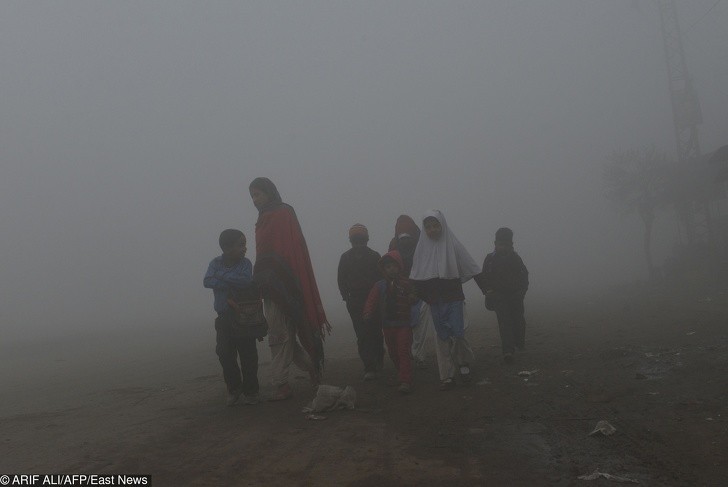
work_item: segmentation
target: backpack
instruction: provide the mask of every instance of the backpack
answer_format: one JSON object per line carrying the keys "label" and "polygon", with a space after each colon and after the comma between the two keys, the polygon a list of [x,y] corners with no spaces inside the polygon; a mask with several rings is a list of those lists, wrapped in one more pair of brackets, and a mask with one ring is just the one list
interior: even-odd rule
{"label": "backpack", "polygon": [[263,303],[259,289],[256,285],[252,285],[245,288],[239,289],[230,289],[227,301],[233,313],[233,334],[238,337],[245,338],[251,337],[261,339],[267,335],[268,329],[268,325],[263,310]]}

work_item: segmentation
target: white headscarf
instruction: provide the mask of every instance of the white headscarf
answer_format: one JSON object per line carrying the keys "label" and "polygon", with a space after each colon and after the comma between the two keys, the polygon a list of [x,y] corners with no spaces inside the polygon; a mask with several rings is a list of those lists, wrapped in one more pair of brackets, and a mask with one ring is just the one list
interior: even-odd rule
{"label": "white headscarf", "polygon": [[424,214],[422,221],[429,217],[433,217],[439,221],[442,227],[442,236],[437,240],[432,240],[424,234],[419,240],[413,256],[413,264],[410,279],[423,281],[435,278],[448,279],[459,278],[463,283],[481,272],[481,267],[476,263],[468,252],[448,227],[444,215],[438,210],[430,210]]}

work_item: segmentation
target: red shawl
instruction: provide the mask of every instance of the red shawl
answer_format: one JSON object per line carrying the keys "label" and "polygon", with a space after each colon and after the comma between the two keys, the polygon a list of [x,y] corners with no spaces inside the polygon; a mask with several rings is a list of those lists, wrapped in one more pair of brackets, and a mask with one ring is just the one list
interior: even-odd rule
{"label": "red shawl", "polygon": [[[319,332],[323,338],[322,330],[330,331],[330,327],[325,314],[312,267],[306,243],[293,208],[285,204],[281,204],[260,213],[256,226],[256,269],[259,261],[266,262],[266,257],[274,256],[278,260],[283,262],[297,282],[303,307],[303,323],[298,324],[297,333],[304,347],[307,348],[311,332]],[[278,302],[281,307],[286,311],[286,303]],[[271,299],[278,301],[274,294]],[[279,276],[283,272],[276,271]]]}

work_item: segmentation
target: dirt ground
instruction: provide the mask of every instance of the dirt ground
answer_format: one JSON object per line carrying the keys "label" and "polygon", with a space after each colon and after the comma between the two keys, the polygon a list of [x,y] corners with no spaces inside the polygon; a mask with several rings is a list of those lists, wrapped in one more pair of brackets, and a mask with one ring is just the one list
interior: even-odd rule
{"label": "dirt ground", "polygon": [[[382,380],[362,382],[360,364],[347,332],[330,338],[325,384],[351,385],[357,390],[357,410],[325,413],[326,420],[311,421],[300,411],[314,396],[303,374],[296,374],[292,401],[225,408],[225,392],[214,351],[212,326],[168,340],[169,331],[136,333],[132,344],[124,334],[86,336],[76,348],[59,342],[13,347],[2,352],[3,401],[0,411],[0,473],[98,473],[151,474],[156,486],[268,485],[403,486],[614,485],[614,481],[577,479],[596,470],[634,480],[643,485],[719,486],[728,484],[728,296],[678,297],[654,294],[635,299],[611,295],[588,301],[527,304],[527,351],[518,355],[515,365],[502,365],[494,317],[472,302],[470,340],[476,355],[472,383],[441,393],[435,365],[416,372],[413,394],[403,397],[387,382],[394,371],[388,359]],[[589,435],[599,420],[606,420],[617,429],[613,436]],[[259,345],[262,383],[267,383],[268,345]],[[529,378],[517,375],[520,371],[535,371]],[[261,393],[272,393],[266,384]]]}

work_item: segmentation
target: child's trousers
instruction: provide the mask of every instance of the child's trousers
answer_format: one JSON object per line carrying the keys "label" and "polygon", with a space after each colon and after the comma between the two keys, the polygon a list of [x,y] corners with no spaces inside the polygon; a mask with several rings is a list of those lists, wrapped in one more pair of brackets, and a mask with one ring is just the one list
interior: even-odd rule
{"label": "child's trousers", "polygon": [[510,354],[514,353],[516,347],[522,349],[525,345],[525,328],[526,324],[524,314],[524,304],[522,296],[518,295],[502,295],[495,302],[495,310],[498,322],[500,335],[502,344],[502,350],[504,354]]}
{"label": "child's trousers", "polygon": [[384,354],[383,338],[379,327],[372,326],[363,319],[364,299],[351,298],[346,304],[346,306],[351,318],[357,339],[357,344],[359,355],[363,363],[365,372],[376,372],[381,371]]}
{"label": "child's trousers", "polygon": [[[257,339],[253,337],[238,337],[233,333],[232,318],[222,315],[215,319],[216,339],[216,352],[223,370],[223,376],[229,393],[241,392],[247,395],[258,393],[259,385],[257,374],[258,368]],[[238,363],[238,355],[240,359],[240,367]]]}
{"label": "child's trousers", "polygon": [[412,384],[412,362],[411,351],[413,336],[412,328],[408,326],[400,327],[387,327],[383,328],[383,332],[389,355],[395,366],[398,372],[398,379],[399,383]]}

